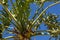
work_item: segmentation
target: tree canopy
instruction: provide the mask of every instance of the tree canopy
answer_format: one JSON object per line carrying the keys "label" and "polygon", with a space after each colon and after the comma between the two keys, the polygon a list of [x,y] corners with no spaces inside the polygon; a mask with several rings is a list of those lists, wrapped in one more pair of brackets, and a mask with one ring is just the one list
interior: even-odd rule
{"label": "tree canopy", "polygon": [[[0,39],[3,40],[1,39],[5,40],[6,39],[6,40],[10,38],[14,38],[14,40],[30,40],[30,37],[38,35],[47,35],[51,35],[51,37],[58,37],[59,34],[60,36],[60,22],[56,20],[58,19],[56,18],[59,18],[59,16],[49,13],[47,15],[46,11],[47,9],[57,4],[60,4],[60,1],[58,0],[14,0],[16,1],[10,0],[0,0],[0,4],[2,8],[2,10],[0,10],[0,23],[1,21],[0,26]],[[15,26],[13,30],[8,30],[9,34],[11,32],[13,33],[11,34],[16,34],[16,36],[10,36],[6,38],[5,38],[2,37],[2,33],[7,29],[8,29],[8,27],[12,24]],[[31,12],[30,5],[32,3],[36,3],[40,8],[37,10],[36,11],[33,17],[31,18],[33,19],[29,19],[30,13]],[[47,25],[48,30],[41,30],[37,31],[38,27],[39,29],[40,24],[43,24],[41,23],[45,23],[45,25]],[[52,2],[54,3],[50,5],[44,9],[43,10],[43,6],[45,2]],[[37,11],[42,10],[40,13]],[[44,33],[44,32],[48,32],[45,34]],[[10,3],[9,4],[9,2],[10,2]]]}

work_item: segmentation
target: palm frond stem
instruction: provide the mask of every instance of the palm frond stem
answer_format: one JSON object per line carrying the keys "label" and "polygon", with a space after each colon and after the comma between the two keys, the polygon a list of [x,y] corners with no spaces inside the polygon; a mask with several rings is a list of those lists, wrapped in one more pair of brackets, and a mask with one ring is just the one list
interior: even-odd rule
{"label": "palm frond stem", "polygon": [[55,5],[60,3],[60,1],[57,2],[52,4],[45,8],[39,15],[33,22],[32,24],[36,24],[35,23],[44,13],[47,9]]}

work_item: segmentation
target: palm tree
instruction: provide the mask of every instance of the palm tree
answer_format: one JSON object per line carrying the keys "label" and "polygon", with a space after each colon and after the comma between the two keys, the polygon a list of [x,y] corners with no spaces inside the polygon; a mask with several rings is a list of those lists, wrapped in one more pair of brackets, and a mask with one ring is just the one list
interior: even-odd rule
{"label": "palm tree", "polygon": [[[15,26],[14,29],[11,31],[11,30],[8,30],[9,32],[12,32],[13,34],[16,34],[16,36],[9,36],[9,37],[5,38],[6,40],[7,38],[14,38],[14,40],[30,40],[30,37],[32,37],[32,36],[36,36],[36,35],[46,35],[41,33],[41,32],[49,32],[50,34],[47,34],[47,35],[51,35],[52,37],[57,37],[59,35],[60,32],[59,30],[60,30],[60,25],[58,25],[58,23],[60,24],[56,19],[58,18],[56,15],[50,14],[50,15],[48,15],[46,14],[46,11],[49,8],[57,4],[60,3],[60,1],[57,1],[57,0],[56,1],[53,0],[53,2],[56,2],[48,6],[47,8],[44,9],[42,7],[44,5],[45,2],[49,2],[52,1],[52,0],[50,0],[48,1],[48,0],[39,0],[37,1],[37,0],[15,0],[15,2],[12,1],[12,0],[0,0],[0,3],[2,5],[2,10],[0,10],[0,16],[1,18],[0,18],[1,21],[0,22],[1,22],[1,26],[0,27],[2,27],[2,30],[0,28],[1,32],[0,32],[1,36],[0,37],[2,38],[2,34],[1,33],[10,26],[10,24],[13,24]],[[34,17],[32,17],[32,19],[29,19],[29,16],[30,16],[30,6],[29,7],[30,3],[33,3],[36,2],[38,5],[40,5],[40,8],[42,8],[42,10],[41,13],[39,13],[37,12],[34,14]],[[41,31],[36,31],[41,23],[44,22],[48,26],[49,30],[45,30],[43,31],[41,30]],[[10,4],[8,4],[9,1],[11,3],[11,5]],[[36,18],[37,15],[39,16]],[[57,2],[56,1],[57,1]],[[10,9],[9,9],[10,8]],[[39,9],[40,10],[40,9]],[[3,31],[2,31],[3,30]],[[56,34],[56,35],[55,35]]]}

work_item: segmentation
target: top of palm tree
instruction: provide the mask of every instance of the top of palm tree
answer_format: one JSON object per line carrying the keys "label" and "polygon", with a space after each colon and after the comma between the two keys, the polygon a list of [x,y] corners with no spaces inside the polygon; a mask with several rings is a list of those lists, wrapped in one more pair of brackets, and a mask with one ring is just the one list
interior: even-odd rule
{"label": "top of palm tree", "polygon": [[[57,4],[59,4],[60,3],[60,1],[57,1],[57,0],[56,1],[54,0],[54,1],[53,0],[49,0],[49,1],[48,0],[39,0],[37,1],[37,0],[15,0],[15,2],[12,1],[12,0],[9,0],[9,1],[8,0],[0,0],[0,3],[2,5],[2,10],[0,10],[0,12],[1,14],[0,14],[0,17],[1,17],[0,19],[3,25],[1,26],[0,27],[2,27],[3,26],[4,29],[7,29],[9,27],[10,24],[13,24],[15,27],[14,30],[12,32],[17,34],[22,34],[25,35],[26,37],[29,37],[33,35],[35,36],[35,35],[39,35],[40,34],[40,35],[43,35],[43,34],[41,34],[42,31],[39,32],[36,31],[41,23],[43,22],[48,26],[49,30],[47,30],[47,31],[45,30],[44,31],[49,32],[51,35],[55,36],[54,34],[56,33],[57,34],[56,36],[60,33],[59,30],[60,30],[60,25],[58,25],[59,22],[56,20],[57,19],[57,16],[55,15],[50,14],[50,15],[46,15],[46,10],[51,7]],[[30,16],[30,4],[35,2],[40,5],[40,7],[42,8],[45,2],[49,2],[52,1],[56,3],[54,3],[50,5],[47,8],[44,9],[42,9],[41,13],[35,13],[34,17],[33,16],[31,20],[29,20],[29,16]],[[8,2],[10,2],[11,3],[11,5],[8,4]],[[11,7],[11,9],[8,8]],[[38,17],[36,17],[38,15]],[[34,29],[34,31],[32,29]],[[53,31],[50,31],[53,30]],[[43,16],[43,15],[45,15]],[[57,32],[59,32],[57,33]],[[38,14],[39,14],[39,15]],[[46,17],[45,17],[46,16]],[[35,17],[36,17],[36,18]],[[57,29],[58,29],[58,30]],[[57,30],[57,31],[56,30]],[[20,36],[21,36],[21,35]],[[28,35],[28,36],[27,36]]]}

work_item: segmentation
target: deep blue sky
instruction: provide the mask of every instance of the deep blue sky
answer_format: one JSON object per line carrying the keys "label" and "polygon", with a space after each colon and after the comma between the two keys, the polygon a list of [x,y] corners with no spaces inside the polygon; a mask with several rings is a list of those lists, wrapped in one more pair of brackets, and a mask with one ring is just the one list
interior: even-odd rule
{"label": "deep blue sky", "polygon": [[[52,13],[58,15],[60,15],[60,4],[58,4],[50,8],[45,12],[49,13],[47,12]],[[30,5],[31,10],[30,14],[31,12],[31,14],[29,18],[31,19],[33,16],[35,12],[39,7],[40,6],[36,5],[36,3],[34,3]],[[40,40],[47,40],[51,37],[49,36],[34,36],[36,37],[31,37],[31,40],[35,40],[33,39]],[[49,5],[53,3],[54,2],[48,2],[44,4],[43,8],[45,8]],[[41,24],[41,28],[37,30],[46,30],[47,28],[43,25],[45,24]],[[9,34],[6,32],[4,34],[5,36],[3,37],[7,37],[8,35],[12,35],[13,34]],[[0,9],[1,11],[1,7],[0,5]],[[54,38],[51,39],[54,40]],[[7,33],[7,35],[5,34]]]}

